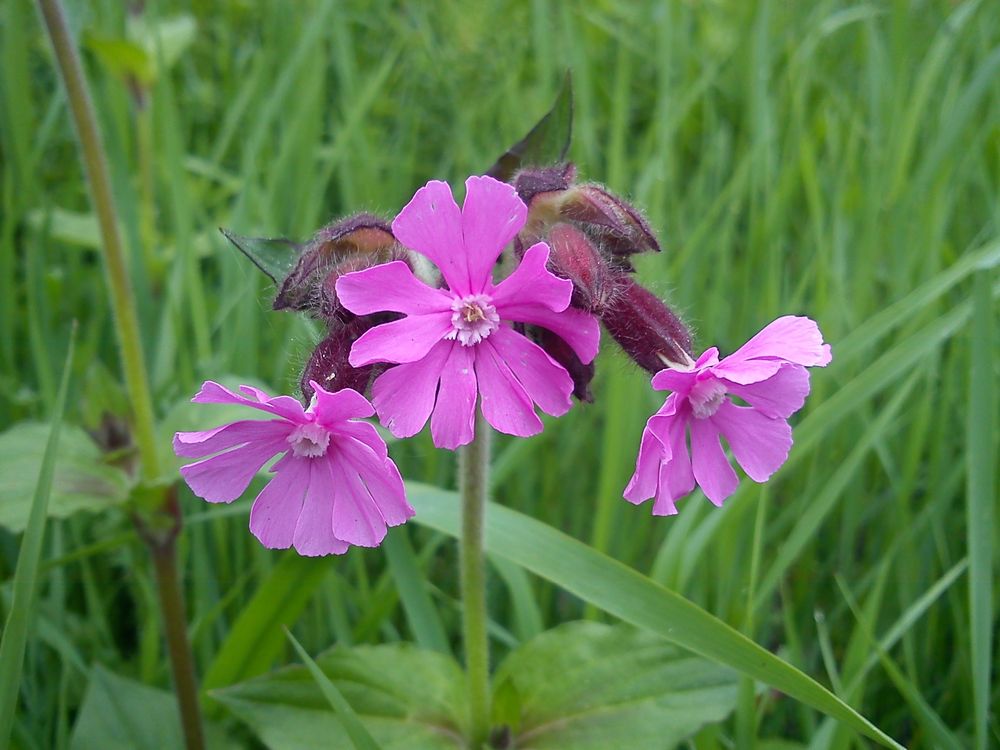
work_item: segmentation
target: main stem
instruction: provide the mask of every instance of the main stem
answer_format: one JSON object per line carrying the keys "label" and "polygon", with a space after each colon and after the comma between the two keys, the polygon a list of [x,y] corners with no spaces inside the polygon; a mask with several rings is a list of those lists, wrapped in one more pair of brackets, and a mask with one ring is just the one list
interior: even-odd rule
{"label": "main stem", "polygon": [[484,529],[490,456],[490,428],[478,414],[476,424],[476,436],[470,444],[461,449],[459,459],[459,482],[462,501],[462,531],[460,541],[460,558],[463,634],[470,712],[471,747],[477,750],[487,741],[490,723],[490,691],[485,584]]}
{"label": "main stem", "polygon": [[[101,232],[105,268],[124,377],[133,410],[134,434],[139,453],[141,478],[151,487],[161,477],[156,437],[153,406],[143,352],[135,300],[128,273],[124,248],[119,231],[107,161],[93,105],[78,53],[68,28],[64,12],[58,0],[38,0],[38,6],[53,47],[75,126],[91,198]],[[193,659],[186,635],[183,596],[176,569],[175,538],[180,522],[175,496],[169,491],[163,494],[156,512],[174,524],[166,539],[158,538],[156,534],[144,534],[154,561],[162,613],[186,742],[188,750],[201,750],[204,746]]]}

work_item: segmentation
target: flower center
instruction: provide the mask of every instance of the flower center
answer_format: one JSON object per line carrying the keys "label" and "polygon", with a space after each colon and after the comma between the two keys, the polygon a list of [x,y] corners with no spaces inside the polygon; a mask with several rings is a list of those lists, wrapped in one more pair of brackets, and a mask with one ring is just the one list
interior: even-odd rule
{"label": "flower center", "polygon": [[457,339],[463,346],[471,346],[477,344],[486,338],[499,327],[500,318],[490,298],[485,295],[477,294],[455,299],[452,304],[453,313],[451,320],[454,329],[445,337],[449,339]]}
{"label": "flower center", "polygon": [[330,441],[330,434],[325,428],[313,422],[297,426],[292,432],[287,439],[295,456],[313,458],[325,455]]}
{"label": "flower center", "polygon": [[717,412],[725,397],[726,391],[725,386],[714,378],[697,382],[688,396],[694,416],[699,419],[704,419],[712,416]]}

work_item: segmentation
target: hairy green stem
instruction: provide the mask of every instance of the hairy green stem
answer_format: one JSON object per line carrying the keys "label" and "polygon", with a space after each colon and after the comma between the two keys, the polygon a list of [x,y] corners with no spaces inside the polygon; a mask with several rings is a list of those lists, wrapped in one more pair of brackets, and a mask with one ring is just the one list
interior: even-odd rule
{"label": "hairy green stem", "polygon": [[[101,233],[105,268],[124,377],[133,412],[133,430],[140,458],[140,475],[147,487],[154,487],[161,470],[157,448],[153,407],[144,357],[135,300],[128,273],[124,248],[119,229],[106,156],[93,105],[78,53],[72,38],[59,0],[38,0],[38,6],[53,47],[77,134],[91,198]],[[176,571],[176,536],[180,527],[180,515],[175,492],[153,490],[156,494],[152,521],[155,526],[166,520],[168,530],[152,531],[141,517],[136,516],[136,525],[151,551],[155,567],[162,615],[185,737],[189,750],[201,750],[204,746],[193,659],[187,639],[182,589]]]}
{"label": "hairy green stem", "polygon": [[135,301],[128,274],[123,246],[118,226],[107,161],[94,110],[78,53],[71,37],[59,0],[37,0],[53,46],[80,144],[81,155],[102,238],[107,279],[110,290],[116,330],[124,375],[133,410],[135,438],[140,454],[142,475],[145,480],[150,481],[159,478],[159,460],[156,446],[153,411],[142,347]]}
{"label": "hairy green stem", "polygon": [[490,687],[485,582],[484,531],[490,457],[490,427],[477,414],[475,439],[459,451],[459,486],[462,502],[462,531],[460,541],[460,561],[463,637],[470,709],[470,746],[477,750],[487,741],[490,723]]}

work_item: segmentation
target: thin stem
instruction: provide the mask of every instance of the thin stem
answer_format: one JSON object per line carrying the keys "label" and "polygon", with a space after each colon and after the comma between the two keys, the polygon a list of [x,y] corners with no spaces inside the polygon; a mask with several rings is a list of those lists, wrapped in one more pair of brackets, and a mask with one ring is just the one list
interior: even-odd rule
{"label": "thin stem", "polygon": [[462,501],[462,532],[460,542],[460,560],[464,650],[469,692],[471,747],[477,750],[487,741],[490,723],[490,688],[485,585],[485,563],[483,543],[490,457],[490,427],[477,414],[475,439],[459,452],[459,482]]}
{"label": "thin stem", "polygon": [[[180,712],[180,717],[185,739],[185,745],[188,750],[201,750],[205,747],[198,698],[198,687],[195,667],[187,636],[185,606],[182,587],[177,571],[176,538],[179,525],[163,534],[151,535],[147,541],[154,564],[160,608],[163,619],[166,639]],[[179,510],[176,504],[176,492],[172,490],[167,496],[179,521]]]}
{"label": "thin stem", "polygon": [[152,530],[143,518],[135,515],[135,523],[151,552],[155,566],[161,610],[186,742],[188,750],[201,750],[204,746],[193,659],[187,639],[183,596],[176,569],[176,540],[181,520],[175,492],[154,489],[160,473],[153,408],[145,364],[134,295],[129,279],[124,248],[119,231],[107,161],[93,105],[78,53],[72,39],[59,0],[38,0],[38,5],[55,53],[78,137],[90,194],[101,232],[107,282],[110,289],[113,315],[124,377],[133,410],[134,434],[139,453],[141,478],[158,496],[150,521],[156,526],[166,520],[168,528]]}
{"label": "thin stem", "polygon": [[140,455],[142,478],[149,481],[159,478],[159,459],[156,447],[153,411],[144,359],[134,296],[128,274],[122,240],[119,232],[106,157],[94,110],[78,53],[71,37],[59,0],[37,0],[54,49],[80,143],[81,155],[88,181],[89,189],[101,232],[107,278],[111,294],[114,319],[124,375],[133,410],[135,435]]}

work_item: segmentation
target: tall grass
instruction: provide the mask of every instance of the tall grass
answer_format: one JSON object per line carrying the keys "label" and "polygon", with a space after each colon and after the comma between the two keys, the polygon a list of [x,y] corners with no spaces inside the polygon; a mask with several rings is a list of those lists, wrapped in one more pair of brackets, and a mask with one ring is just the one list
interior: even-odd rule
{"label": "tall grass", "polygon": [[[125,34],[121,3],[71,3],[109,150],[157,405],[165,415],[206,377],[237,376],[290,392],[317,334],[305,320],[270,312],[268,281],[226,244],[216,229],[303,238],[329,219],[362,209],[391,214],[426,180],[482,172],[547,109],[567,67],[572,70],[576,105],[573,157],[583,174],[633,198],[661,234],[664,253],[637,259],[639,277],[685,314],[702,344],[729,351],[780,313],[804,313],[818,320],[834,348],[833,365],[813,375],[814,393],[798,423],[791,461],[765,489],[747,481],[721,511],[693,495],[674,519],[654,518],[620,500],[645,418],[657,404],[644,376],[604,343],[594,405],[582,405],[529,441],[497,440],[494,497],[598,547],[688,596],[824,682],[907,746],[933,746],[943,738],[982,748],[999,742],[994,632],[997,529],[982,524],[996,500],[997,263],[1000,256],[1000,6],[993,2],[818,3],[504,3],[274,2],[183,3],[170,0],[146,8],[151,22],[189,13],[198,28],[192,45],[150,85],[140,106],[102,49]],[[102,411],[123,409],[111,323],[70,122],[32,8],[17,0],[0,6],[0,425],[51,415],[71,319],[80,320],[69,421],[95,427]],[[65,747],[93,663],[152,684],[169,684],[168,666],[159,644],[152,571],[122,512],[55,520],[50,527],[37,627],[26,653],[15,741],[28,748]],[[389,553],[356,551],[313,574],[289,625],[309,654],[332,644],[414,639],[442,649],[458,637],[457,573],[452,547],[428,531],[407,527]],[[195,652],[202,672],[236,674],[217,658],[243,612],[283,564],[245,533],[247,507],[210,508],[187,494],[183,559]],[[490,609],[498,652],[546,627],[585,615],[582,603],[504,563],[492,571]],[[695,741],[701,747],[786,738],[821,748],[847,748],[856,741],[791,700],[745,691],[736,720]],[[406,477],[451,485],[453,460],[423,436],[392,448]],[[0,557],[7,605],[19,538],[2,533]],[[284,640],[269,647],[280,664],[297,660]]]}

